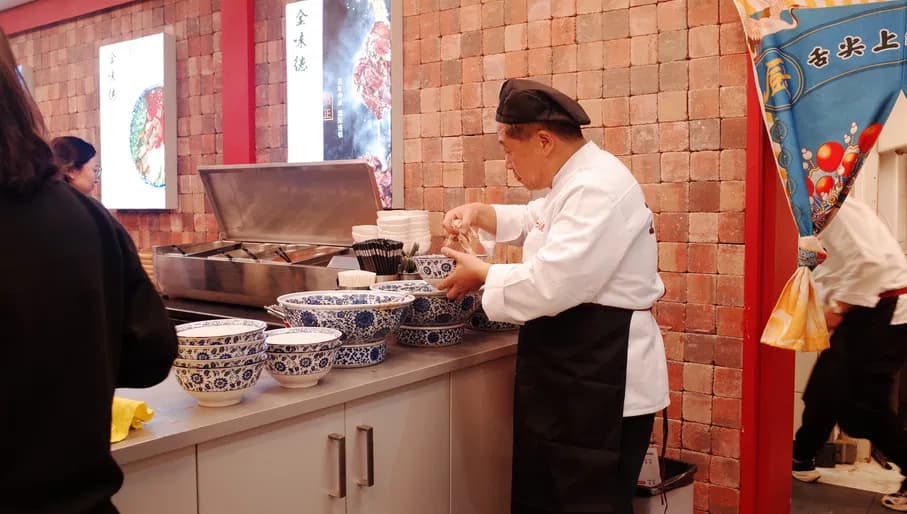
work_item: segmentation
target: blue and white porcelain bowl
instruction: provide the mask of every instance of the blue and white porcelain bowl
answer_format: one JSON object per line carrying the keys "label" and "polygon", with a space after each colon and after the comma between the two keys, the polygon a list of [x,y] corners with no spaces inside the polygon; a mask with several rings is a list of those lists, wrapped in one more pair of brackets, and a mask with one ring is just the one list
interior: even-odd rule
{"label": "blue and white porcelain bowl", "polygon": [[338,350],[336,359],[334,365],[335,368],[356,368],[370,366],[384,362],[386,355],[386,339],[381,341],[359,345],[341,346]]}
{"label": "blue and white porcelain bowl", "polygon": [[477,291],[467,294],[462,300],[448,299],[445,291],[439,291],[423,280],[404,280],[378,283],[371,286],[372,290],[399,292],[404,292],[414,295],[415,299],[409,310],[404,315],[401,324],[412,327],[428,327],[452,325],[464,323],[481,304],[482,291]]}
{"label": "blue and white porcelain bowl", "polygon": [[174,367],[187,368],[206,369],[241,366],[254,365],[267,359],[267,353],[261,352],[250,356],[243,356],[235,358],[200,360],[196,360],[177,358],[173,364]]}
{"label": "blue and white porcelain bowl", "polygon": [[330,371],[335,361],[339,347],[340,345],[321,351],[290,353],[268,353],[267,368],[272,377],[282,386],[289,388],[302,388],[316,385],[320,379]]}
{"label": "blue and white porcelain bowl", "polygon": [[177,325],[175,329],[179,340],[179,344],[185,346],[205,346],[242,343],[261,339],[267,326],[265,322],[257,320],[233,318],[208,320]]}
{"label": "blue and white porcelain bowl", "polygon": [[180,344],[178,347],[178,358],[184,359],[197,360],[228,359],[255,355],[264,352],[266,348],[266,342],[263,337],[260,339],[241,343],[205,346],[197,345],[184,345]]}
{"label": "blue and white porcelain bowl", "polygon": [[266,339],[268,346],[267,353],[310,353],[334,350],[342,344],[340,339],[343,334],[339,330],[323,327],[293,327],[291,328],[273,330],[265,332]]}
{"label": "blue and white porcelain bowl", "polygon": [[210,407],[218,407],[232,405],[240,402],[245,391],[253,387],[259,378],[266,361],[262,361],[252,365],[206,369],[173,367],[173,372],[180,386],[198,401],[199,405]]}
{"label": "blue and white porcelain bowl", "polygon": [[441,254],[430,254],[428,255],[417,255],[412,257],[417,269],[417,271],[422,278],[431,285],[435,286],[448,276],[456,267],[456,260]]}
{"label": "blue and white porcelain bowl", "polygon": [[514,324],[489,320],[481,305],[480,305],[468,320],[467,323],[468,328],[475,330],[493,332],[497,332],[515,330],[519,329],[519,326]]}
{"label": "blue and white porcelain bowl", "polygon": [[382,341],[399,326],[404,313],[415,299],[412,295],[392,292],[357,291],[311,291],[280,296],[277,300],[286,317],[286,321],[293,327],[303,326],[332,328],[342,332],[341,341],[344,345],[355,345]]}
{"label": "blue and white porcelain bowl", "polygon": [[[420,277],[432,286],[437,287],[456,267],[456,260],[441,254],[432,254],[428,255],[417,255],[412,257]],[[479,259],[486,260],[488,255],[476,255]]]}
{"label": "blue and white porcelain bowl", "polygon": [[401,326],[396,333],[398,343],[406,346],[427,347],[439,347],[455,345],[462,342],[464,331],[464,324],[434,327],[423,327]]}

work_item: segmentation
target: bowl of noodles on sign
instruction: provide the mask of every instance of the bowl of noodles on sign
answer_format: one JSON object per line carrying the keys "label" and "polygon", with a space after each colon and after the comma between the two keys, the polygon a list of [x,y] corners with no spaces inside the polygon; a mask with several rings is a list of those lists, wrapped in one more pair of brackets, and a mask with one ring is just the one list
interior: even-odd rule
{"label": "bowl of noodles on sign", "polygon": [[130,152],[137,172],[141,180],[149,186],[156,188],[165,187],[164,120],[164,92],[162,86],[154,86],[143,91],[139,96],[133,108],[130,126],[129,138]]}

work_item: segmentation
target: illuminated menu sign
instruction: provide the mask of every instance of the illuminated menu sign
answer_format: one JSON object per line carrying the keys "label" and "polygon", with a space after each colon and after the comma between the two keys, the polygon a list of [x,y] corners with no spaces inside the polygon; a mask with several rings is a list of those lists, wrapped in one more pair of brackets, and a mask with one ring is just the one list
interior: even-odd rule
{"label": "illuminated menu sign", "polygon": [[101,186],[101,200],[109,209],[174,209],[178,207],[176,167],[176,127],[175,54],[172,35],[160,33],[154,35],[100,47],[99,67],[100,127],[100,158],[103,171]]}
{"label": "illuminated menu sign", "polygon": [[384,206],[392,207],[391,119],[391,61],[392,53],[390,0],[303,0],[286,5],[287,104],[288,158],[289,162],[306,162],[330,160],[365,159],[372,165]]}

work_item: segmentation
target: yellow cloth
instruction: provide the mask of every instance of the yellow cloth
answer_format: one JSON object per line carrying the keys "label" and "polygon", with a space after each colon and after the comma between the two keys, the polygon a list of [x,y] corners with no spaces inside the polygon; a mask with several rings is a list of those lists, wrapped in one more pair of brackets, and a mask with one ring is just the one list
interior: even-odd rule
{"label": "yellow cloth", "polygon": [[808,267],[801,266],[786,284],[768,321],[761,337],[761,342],[776,347],[798,351],[819,351],[829,348],[829,335],[824,316],[824,311],[817,295],[811,272]]}
{"label": "yellow cloth", "polygon": [[114,397],[112,405],[111,443],[122,441],[127,437],[130,427],[137,429],[141,428],[143,423],[151,420],[154,415],[154,411],[148,407],[146,403],[142,401],[132,400],[118,397]]}

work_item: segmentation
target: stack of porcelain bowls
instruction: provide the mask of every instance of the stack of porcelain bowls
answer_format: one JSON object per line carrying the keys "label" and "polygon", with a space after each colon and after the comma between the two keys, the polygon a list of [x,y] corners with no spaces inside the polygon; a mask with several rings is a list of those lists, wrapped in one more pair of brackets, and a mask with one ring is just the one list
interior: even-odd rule
{"label": "stack of porcelain bowls", "polygon": [[424,254],[428,252],[431,245],[431,236],[428,212],[420,210],[392,210],[390,211],[379,211],[377,221],[378,237],[403,242],[404,246],[404,252],[409,253],[414,243],[419,244],[418,254]]}
{"label": "stack of porcelain bowls", "polygon": [[481,305],[480,304],[476,310],[467,322],[467,327],[474,330],[489,332],[499,332],[519,329],[518,325],[505,322],[492,321],[488,318]]}
{"label": "stack of porcelain bowls", "polygon": [[335,329],[320,327],[295,327],[265,332],[268,353],[267,366],[269,372],[280,385],[287,388],[301,388],[313,386],[332,369],[340,344],[342,333]]}
{"label": "stack of porcelain bowls", "polygon": [[398,292],[411,294],[416,298],[409,311],[405,313],[400,328],[396,331],[397,341],[401,344],[409,346],[434,347],[454,345],[462,341],[465,323],[481,303],[481,292],[477,291],[466,295],[462,300],[451,300],[446,297],[446,292],[437,290],[423,280],[407,280],[378,283],[370,287],[374,290],[384,292]]}
{"label": "stack of porcelain bowls", "polygon": [[377,225],[357,225],[352,227],[352,236],[354,243],[358,243],[373,239],[377,239],[379,236],[379,229]]}
{"label": "stack of porcelain bowls", "polygon": [[256,320],[240,319],[216,319],[177,325],[176,330],[179,342],[178,356],[173,365],[174,373],[180,386],[198,401],[200,406],[217,407],[232,405],[240,402],[245,392],[255,385],[267,360],[265,337],[266,322]]}
{"label": "stack of porcelain bowls", "polygon": [[335,368],[348,368],[370,366],[384,361],[386,352],[386,337],[398,328],[404,314],[415,299],[412,295],[394,292],[352,291],[314,291],[294,293],[278,297],[279,308],[290,327],[325,327],[339,330],[342,334],[341,339],[342,345],[339,349],[334,364]]}

